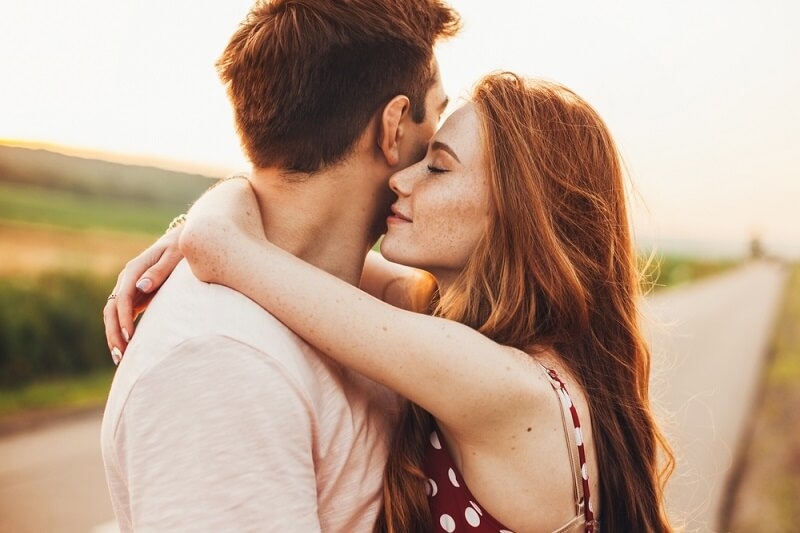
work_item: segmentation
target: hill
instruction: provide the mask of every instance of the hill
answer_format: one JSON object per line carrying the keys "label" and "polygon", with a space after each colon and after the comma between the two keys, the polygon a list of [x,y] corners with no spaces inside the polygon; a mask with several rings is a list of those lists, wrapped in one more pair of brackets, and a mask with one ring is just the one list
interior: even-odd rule
{"label": "hill", "polygon": [[199,196],[211,184],[211,177],[179,172],[148,166],[122,164],[106,161],[65,155],[49,150],[0,145],[0,182],[56,190],[99,199],[118,199],[146,203],[162,203],[185,206]]}

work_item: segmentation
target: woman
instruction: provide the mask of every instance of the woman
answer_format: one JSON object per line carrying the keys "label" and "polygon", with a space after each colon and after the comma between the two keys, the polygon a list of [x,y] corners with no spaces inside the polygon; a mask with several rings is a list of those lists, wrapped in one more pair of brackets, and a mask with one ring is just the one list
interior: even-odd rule
{"label": "woman", "polygon": [[638,278],[626,211],[623,174],[616,148],[602,120],[581,98],[562,86],[501,73],[483,78],[466,105],[454,113],[434,137],[424,160],[392,177],[389,184],[398,197],[380,250],[388,260],[431,272],[438,285],[429,316],[392,307],[267,243],[247,181],[231,179],[195,204],[181,238],[181,248],[198,278],[227,285],[253,299],[329,356],[411,399],[395,438],[384,481],[384,509],[375,529],[393,531],[597,531],[599,516],[606,531],[670,531],[661,496],[672,462],[671,452],[652,417],[648,401],[649,355],[637,323]]}

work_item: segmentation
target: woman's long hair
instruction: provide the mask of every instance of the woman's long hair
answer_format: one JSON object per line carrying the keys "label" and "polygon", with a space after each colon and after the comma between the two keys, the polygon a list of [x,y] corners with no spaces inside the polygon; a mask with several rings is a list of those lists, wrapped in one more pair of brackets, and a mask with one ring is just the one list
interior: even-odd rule
{"label": "woman's long hair", "polygon": [[[471,99],[481,120],[494,215],[486,233],[455,283],[440,295],[433,314],[469,325],[497,342],[526,350],[546,349],[555,352],[586,393],[591,417],[599,477],[599,520],[603,531],[670,532],[664,508],[662,491],[675,462],[670,447],[654,421],[649,402],[650,353],[640,330],[637,303],[640,296],[640,281],[627,212],[624,172],[616,147],[602,119],[585,101],[563,86],[549,82],[525,80],[511,73],[487,75],[475,88]],[[384,506],[375,530],[402,533],[430,530],[431,522],[421,466],[431,418],[416,406],[410,406],[402,419],[391,450],[384,481]]]}

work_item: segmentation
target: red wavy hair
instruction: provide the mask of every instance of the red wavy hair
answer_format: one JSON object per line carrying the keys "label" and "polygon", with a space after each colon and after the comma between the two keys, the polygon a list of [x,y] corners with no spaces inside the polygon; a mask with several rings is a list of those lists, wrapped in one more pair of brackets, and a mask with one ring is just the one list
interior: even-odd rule
{"label": "red wavy hair", "polygon": [[[673,453],[655,421],[649,403],[650,354],[639,325],[640,277],[628,219],[623,167],[614,142],[603,120],[585,101],[564,86],[549,82],[526,80],[510,73],[488,75],[478,83],[471,98],[481,119],[494,214],[491,224],[455,283],[437,298],[434,314],[469,325],[495,341],[527,351],[546,350],[556,354],[585,390],[591,416],[599,476],[599,520],[604,531],[671,532],[664,508],[663,490],[674,463]],[[430,425],[430,416],[412,404],[404,414],[390,454],[384,482],[384,507],[375,530],[401,533],[430,531],[431,522],[421,465]]]}

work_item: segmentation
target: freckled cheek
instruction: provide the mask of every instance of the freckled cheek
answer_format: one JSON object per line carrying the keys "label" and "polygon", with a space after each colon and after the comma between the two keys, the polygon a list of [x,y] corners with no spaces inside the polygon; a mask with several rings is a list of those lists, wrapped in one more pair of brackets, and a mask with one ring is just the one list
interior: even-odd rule
{"label": "freckled cheek", "polygon": [[[431,215],[425,224],[420,225],[417,229],[424,235],[422,239],[430,247],[446,253],[460,255],[466,250],[472,249],[485,226],[485,208],[477,204],[472,198],[456,197],[447,197],[432,205],[427,212]],[[454,255],[452,259],[458,259]]]}

